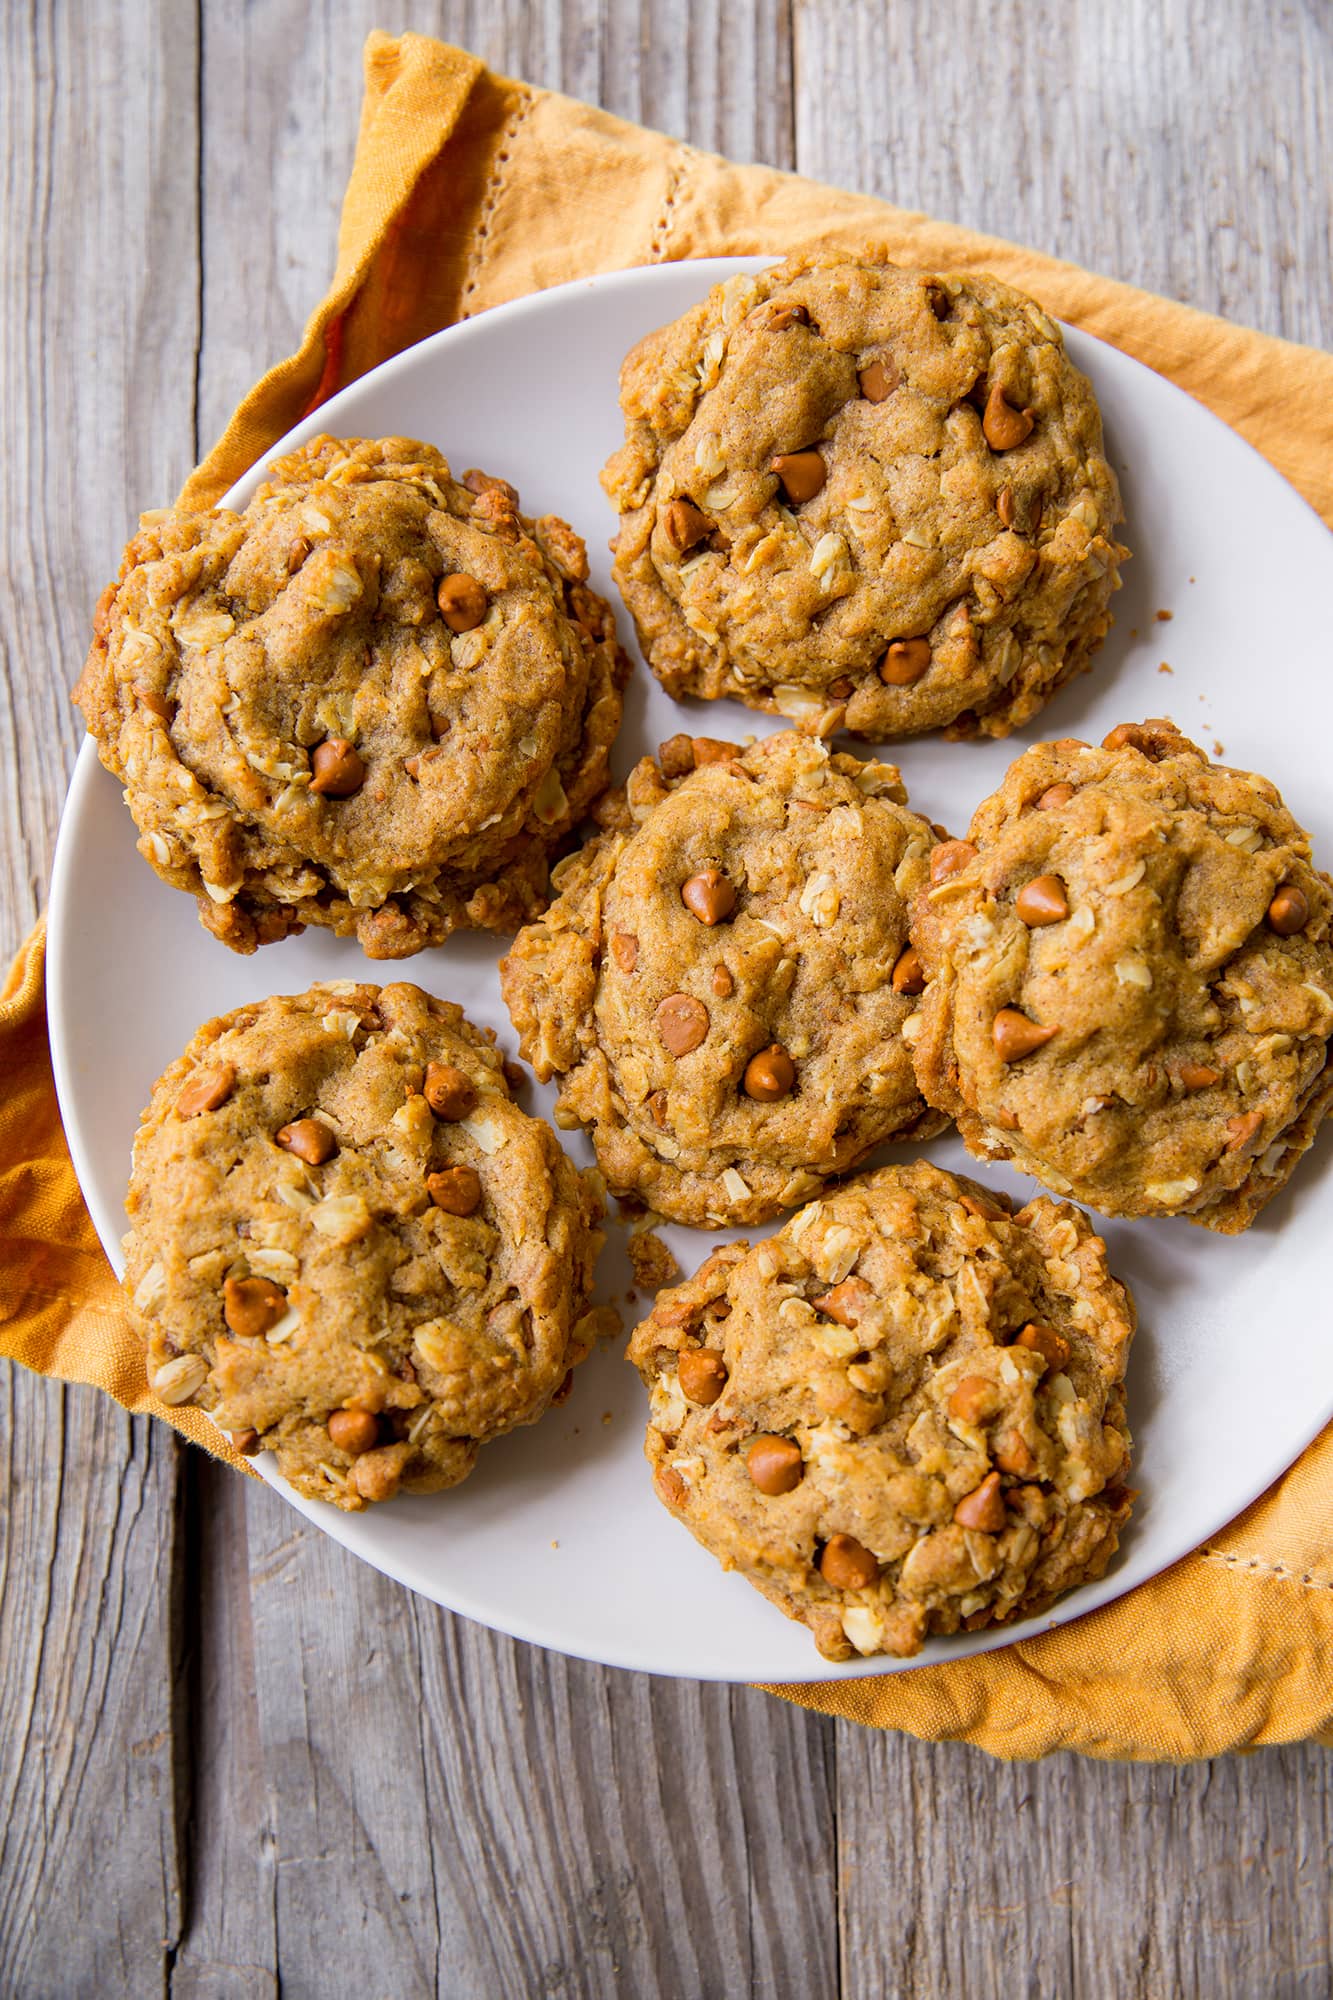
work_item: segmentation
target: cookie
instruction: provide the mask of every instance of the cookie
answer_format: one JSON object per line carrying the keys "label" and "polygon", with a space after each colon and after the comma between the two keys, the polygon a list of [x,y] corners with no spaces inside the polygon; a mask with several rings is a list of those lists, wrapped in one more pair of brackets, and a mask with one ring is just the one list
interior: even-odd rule
{"label": "cookie", "polygon": [[704,1226],[758,1222],[808,1198],[886,1139],[934,1133],[943,1122],[923,1105],[899,1029],[914,1010],[921,975],[907,938],[907,905],[925,879],[933,829],[911,810],[895,767],[831,754],[820,741],[787,730],[744,750],[715,740],[676,737],[638,765],[623,794],[609,795],[603,817],[616,822],[555,870],[556,899],[544,917],[521,932],[501,968],[502,990],[526,1057],[542,1080],[560,1077],[557,1123],[588,1128],[608,1185],[676,1221]]}
{"label": "cookie", "polygon": [[473,471],[459,484],[438,450],[410,441],[321,438],[275,463],[245,512],[172,510],[146,516],[99,608],[94,643],[76,694],[104,764],[123,780],[144,856],[164,880],[197,896],[204,926],[239,952],[316,924],[355,937],[370,958],[407,957],[463,926],[509,930],[544,906],[549,859],[604,785],[628,670],[607,604],[588,589],[584,544],[560,518],[522,516],[512,487]]}
{"label": "cookie", "polygon": [[758,276],[732,276],[688,314],[639,343],[621,369],[626,441],[602,477],[620,516],[613,569],[652,669],[672,695],[732,696],[823,735],[841,727],[879,741],[944,728],[951,736],[1004,735],[1031,717],[1062,682],[1083,669],[1111,623],[1109,604],[1126,551],[1114,538],[1122,509],[1091,386],[1067,358],[1058,326],[1030,300],[992,278],[904,271],[873,250],[800,254]]}
{"label": "cookie", "polygon": [[1228,1234],[1244,1229],[1286,1181],[1333,1099],[1328,1037],[1333,1033],[1333,884],[1312,866],[1310,841],[1267,778],[1213,764],[1167,720],[1117,727],[1097,750],[1073,739],[1037,746],[1020,757],[974,816],[968,842],[947,842],[931,857],[932,884],[920,894],[912,932],[929,978],[918,1018],[908,1025],[923,1094],[954,1119],[975,1156],[1008,1159],[1049,1187],[1113,1216],[1181,1215]]}
{"label": "cookie", "polygon": [[134,1146],[124,1284],[134,1326],[146,1343],[149,1386],[162,1401],[202,1406],[245,1452],[269,1449],[297,1491],[350,1511],[396,1493],[438,1491],[466,1477],[483,1442],[539,1418],[590,1345],[599,1319],[588,1307],[603,1204],[595,1178],[577,1173],[547,1126],[514,1104],[493,1036],[470,1026],[459,1009],[404,983],[379,987],[339,982],[245,1006],[205,1025],[157,1083]]}
{"label": "cookie", "polygon": [[801,1211],[768,1241],[719,1248],[689,1282],[664,1295],[634,1333],[628,1351],[651,1396],[645,1447],[658,1496],[707,1549],[810,1631],[825,1658],[916,1653],[926,1637],[1033,1615],[1106,1569],[1131,1506],[1123,1377],[1136,1317],[1130,1295],[1107,1271],[1105,1248],[1078,1210],[1040,1196],[1014,1215],[1002,1197],[923,1162],[869,1173]]}

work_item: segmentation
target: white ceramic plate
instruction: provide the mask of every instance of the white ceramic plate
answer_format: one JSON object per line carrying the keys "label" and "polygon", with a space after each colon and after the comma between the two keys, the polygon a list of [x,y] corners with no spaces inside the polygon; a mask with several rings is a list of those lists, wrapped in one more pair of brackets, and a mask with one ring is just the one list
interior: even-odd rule
{"label": "white ceramic plate", "polygon": [[[1333,691],[1315,656],[1333,586],[1333,540],[1291,488],[1237,437],[1187,396],[1117,351],[1070,331],[1069,352],[1094,382],[1123,489],[1133,554],[1113,633],[1090,674],[1058,694],[1034,728],[1001,744],[909,743],[894,750],[916,808],[958,830],[1026,742],[1068,733],[1095,740],[1117,722],[1167,712],[1204,745],[1276,779],[1326,862],[1333,856],[1333,806],[1322,749],[1333,727]],[[376,1567],[443,1605],[521,1638],[610,1664],[702,1678],[793,1681],[899,1670],[878,1660],[831,1669],[808,1637],[699,1548],[653,1497],[640,1451],[645,1399],[617,1341],[580,1369],[571,1399],[537,1426],[485,1448],[470,1480],[445,1496],[401,1500],[352,1517],[293,1495],[264,1458],[259,1467],[307,1518]],[[1259,1495],[1333,1415],[1333,1344],[1328,1340],[1327,1245],[1333,1234],[1333,1145],[1326,1140],[1247,1235],[1228,1240],[1182,1222],[1105,1223],[1113,1269],[1132,1286],[1142,1318],[1128,1382],[1141,1499],[1112,1572],[1037,1622],[930,1643],[921,1663],[984,1651],[1090,1611],[1179,1559]],[[48,1005],[57,1089],[76,1168],[100,1238],[118,1271],[131,1138],[156,1076],[204,1019],[248,1000],[330,977],[412,977],[515,1043],[497,991],[498,940],[466,935],[397,968],[365,962],[355,944],[317,932],[236,958],[201,930],[192,899],[164,888],[136,854],[131,820],[89,741],[82,749],[61,828],[51,897]],[[654,266],[566,286],[489,313],[422,343],[334,397],[275,450],[317,434],[408,435],[438,444],[458,469],[477,464],[518,484],[526,511],[564,514],[588,539],[596,587],[614,597],[605,548],[613,523],[596,475],[622,436],[615,391],[620,358],[643,334],[691,306],[718,278],[768,259]],[[677,730],[741,737],[779,726],[732,703],[675,705],[640,666],[631,687],[617,770]],[[935,1141],[930,1156],[1027,1198],[1031,1184],[968,1160],[957,1142]],[[602,1266],[603,1295],[624,1304],[630,1277],[617,1228]],[[694,1270],[715,1238],[678,1229],[667,1235],[684,1270]],[[549,1115],[554,1091],[531,1089],[525,1101]],[[227,497],[242,506],[257,482],[251,474]],[[579,1134],[565,1137],[578,1159],[592,1157]]]}

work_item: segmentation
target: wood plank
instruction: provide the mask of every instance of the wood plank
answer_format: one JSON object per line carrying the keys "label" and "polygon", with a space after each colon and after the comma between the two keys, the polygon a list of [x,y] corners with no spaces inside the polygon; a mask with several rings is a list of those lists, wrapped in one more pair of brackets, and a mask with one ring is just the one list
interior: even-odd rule
{"label": "wood plank", "polygon": [[1333,154],[1333,15],[1327,7],[1290,5],[1256,9],[1243,0],[1132,0],[1113,8],[1072,7],[1053,0],[950,0],[925,8],[903,0],[808,0],[796,9],[797,165],[801,172],[1043,249],[1149,289],[1309,343],[1326,342],[1333,319],[1328,161]]}
{"label": "wood plank", "polygon": [[[833,1844],[829,1731],[752,1693],[608,1672],[514,1643],[440,1612],[365,1569],[267,1492],[247,1488],[254,1673],[233,1683],[228,1715],[245,1685],[256,1690],[260,1763],[270,1789],[283,1995],[320,1994],[335,1952],[341,1990],[470,1996],[551,1991],[612,1996],[834,1991],[831,1906],[822,1893]],[[229,1992],[221,1983],[182,1987],[188,1994]]]}
{"label": "wood plank", "polygon": [[182,1914],[173,1757],[175,1730],[168,1579],[173,1561],[177,1449],[169,1432],[126,1415],[105,1397],[25,1375],[7,1365],[0,1370],[0,1478],[6,1498],[0,1517],[0,1746],[0,1992],[30,2000],[62,2000],[76,1990],[151,1996],[163,1992]]}
{"label": "wood plank", "polygon": [[[0,397],[5,439],[0,471],[4,590],[0,595],[0,949],[7,958],[43,903],[58,812],[81,727],[67,697],[85,649],[92,606],[139,511],[168,493],[190,461],[196,314],[194,21],[159,5],[106,9],[92,34],[78,11],[43,4],[5,10],[0,20],[0,228]],[[171,1596],[178,1453],[173,1437],[88,1390],[68,1389],[3,1365],[0,1375],[0,1815],[0,1990],[33,1999],[91,1990],[147,1996],[164,1991],[182,1912],[175,1790]]]}
{"label": "wood plank", "polygon": [[[1330,1926],[1328,1855],[1333,1816],[1333,1761],[1308,1745],[1181,1768],[1098,1764],[1065,1754],[1030,1764],[998,1765],[967,1745],[932,1745],[841,1725],[837,1762],[842,1835],[843,1991],[862,2000],[888,1995],[937,2000],[974,1993],[1082,2000],[1251,1999],[1264,1993],[1313,2000],[1329,1992]],[[888,1798],[892,1812],[868,1810]]]}

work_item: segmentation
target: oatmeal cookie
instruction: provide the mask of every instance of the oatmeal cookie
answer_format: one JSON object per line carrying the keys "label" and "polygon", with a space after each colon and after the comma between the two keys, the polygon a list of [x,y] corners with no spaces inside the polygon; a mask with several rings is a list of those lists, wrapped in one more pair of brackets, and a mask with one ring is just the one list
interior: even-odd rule
{"label": "oatmeal cookie", "polygon": [[970,1152],[1008,1160],[1056,1191],[1112,1215],[1179,1215],[1229,1234],[1244,1229],[1287,1179],[1333,1099],[1328,1037],[1333,1033],[1333,883],[1311,865],[1309,840],[1267,778],[1213,764],[1167,720],[1115,728],[1098,750],[1072,739],[1037,746],[1020,757],[974,816],[968,842],[947,842],[932,855],[931,884],[919,896],[912,932],[929,978],[918,1019],[908,1025],[923,1094],[955,1119]]}
{"label": "oatmeal cookie", "polygon": [[164,880],[197,896],[204,926],[239,952],[316,924],[356,938],[370,958],[406,957],[463,926],[510,930],[545,905],[549,858],[603,787],[628,669],[607,604],[588,589],[584,544],[561,519],[523,517],[511,486],[473,471],[458,483],[438,450],[411,441],[320,438],[276,463],[244,512],[171,510],[145,517],[98,609],[95,640],[76,694],[104,764],[124,781],[145,857]]}
{"label": "oatmeal cookie", "polygon": [[245,1452],[269,1449],[297,1491],[352,1511],[396,1493],[438,1491],[466,1477],[482,1442],[538,1419],[591,1342],[599,1316],[587,1310],[603,1205],[596,1177],[577,1173],[548,1127],[513,1104],[494,1037],[469,1025],[459,1009],[402,982],[382,988],[339,982],[245,1006],[204,1026],[159,1080],[137,1136],[127,1211],[125,1288],[134,1325],[146,1342],[149,1385],[164,1402],[199,1404]]}
{"label": "oatmeal cookie", "polygon": [[803,254],[758,276],[734,275],[691,312],[640,342],[623,364],[620,387],[628,440],[604,470],[603,483],[621,515],[613,569],[652,669],[672,695],[732,696],[824,735],[840,727],[879,741],[944,728],[951,736],[1004,735],[1031,717],[1061,683],[1084,668],[1111,623],[1108,605],[1125,555],[1113,532],[1123,513],[1091,386],[1066,356],[1059,328],[1030,300],[992,278],[906,271],[873,251]]}
{"label": "oatmeal cookie", "polygon": [[542,1080],[561,1078],[557,1122],[589,1128],[607,1184],[675,1221],[705,1226],[761,1221],[807,1198],[886,1139],[931,1134],[943,1123],[923,1105],[900,1032],[922,980],[907,938],[907,906],[925,876],[933,829],[910,809],[895,767],[830,754],[821,742],[786,730],[746,750],[709,739],[674,738],[636,768],[624,794],[609,795],[603,817],[617,822],[554,871],[558,896],[544,917],[520,933],[501,968],[502,989],[526,1056]]}
{"label": "oatmeal cookie", "polygon": [[719,1248],[689,1282],[662,1296],[629,1345],[651,1397],[645,1447],[659,1498],[727,1568],[734,1568],[790,1617],[809,1625],[825,1658],[916,1653],[926,1637],[1037,1614],[1066,1590],[1103,1574],[1130,1510],[1123,1374],[1136,1319],[1128,1292],[1107,1272],[1105,1248],[1078,1210],[1041,1196],[1013,1215],[1003,1197],[923,1162],[868,1174],[800,1212],[767,1242]]}

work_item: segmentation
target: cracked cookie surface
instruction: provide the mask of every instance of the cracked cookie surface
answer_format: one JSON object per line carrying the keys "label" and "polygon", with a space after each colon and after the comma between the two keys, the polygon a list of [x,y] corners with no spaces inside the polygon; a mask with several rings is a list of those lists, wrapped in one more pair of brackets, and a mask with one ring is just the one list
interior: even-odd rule
{"label": "cracked cookie surface", "polygon": [[1109,602],[1126,551],[1114,539],[1122,508],[1091,386],[1067,358],[1059,328],[1030,300],[990,277],[908,272],[869,249],[861,255],[802,254],[765,273],[730,277],[691,312],[646,338],[624,361],[620,382],[627,441],[602,474],[620,517],[613,569],[652,669],[672,695],[732,696],[824,735],[840,727],[879,741],[941,728],[953,735],[1004,735],[1028,719],[1063,681],[1084,668],[1110,624]]}
{"label": "cracked cookie surface", "polygon": [[1186,1215],[1226,1234],[1242,1230],[1285,1183],[1333,1100],[1328,1048],[1333,1026],[1333,884],[1311,864],[1310,841],[1267,778],[1213,764],[1167,720],[1113,729],[1100,749],[1070,740],[1036,746],[1013,763],[1000,789],[976,810],[967,843],[949,843],[931,862],[936,881],[919,894],[912,930],[929,978],[918,1019],[908,1026],[923,1093],[955,1119],[970,1152],[1008,1160],[1050,1187],[1111,1215]]}
{"label": "cracked cookie surface", "polygon": [[145,517],[98,609],[95,639],[76,694],[104,764],[125,782],[142,853],[164,880],[197,896],[204,927],[241,952],[316,924],[355,937],[371,958],[406,957],[461,927],[511,929],[544,906],[549,858],[604,786],[628,668],[609,607],[588,588],[585,547],[563,520],[521,516],[512,487],[477,473],[457,482],[439,451],[407,439],[339,440],[323,437],[275,463],[244,512],[170,510]]}
{"label": "cracked cookie surface", "polygon": [[603,1205],[596,1177],[578,1174],[548,1127],[513,1104],[493,1037],[468,1025],[460,1010],[405,983],[379,987],[337,982],[246,1006],[206,1024],[159,1080],[135,1141],[124,1284],[134,1325],[146,1343],[150,1388],[167,1403],[197,1403],[247,1451],[270,1449],[297,1491],[353,1511],[398,1492],[433,1492],[465,1478],[483,1442],[539,1418],[592,1341],[599,1317],[588,1305]]}
{"label": "cracked cookie surface", "polygon": [[847,1172],[885,1139],[931,1135],[943,1122],[923,1105],[900,1029],[920,991],[907,939],[907,906],[925,877],[933,829],[909,807],[895,767],[830,754],[822,743],[786,730],[744,751],[711,739],[674,738],[636,768],[623,794],[609,794],[601,813],[614,823],[555,870],[556,898],[543,919],[521,931],[501,968],[502,989],[525,1055],[541,1080],[560,1077],[557,1121],[589,1129],[608,1185],[676,1221],[704,1226],[761,1221],[810,1197],[828,1177]]}
{"label": "cracked cookie surface", "polygon": [[868,1173],[800,1212],[764,1243],[719,1248],[688,1283],[664,1294],[633,1334],[628,1353],[651,1394],[645,1448],[659,1498],[727,1568],[734,1568],[790,1617],[806,1623],[825,1658],[916,1653],[926,1637],[1037,1614],[1067,1590],[1103,1574],[1131,1508],[1123,1377],[1135,1321],[1131,1297],[1106,1268],[1105,1247],[1076,1208],[1040,1196],[1014,1215],[1001,1196],[922,1162]]}

